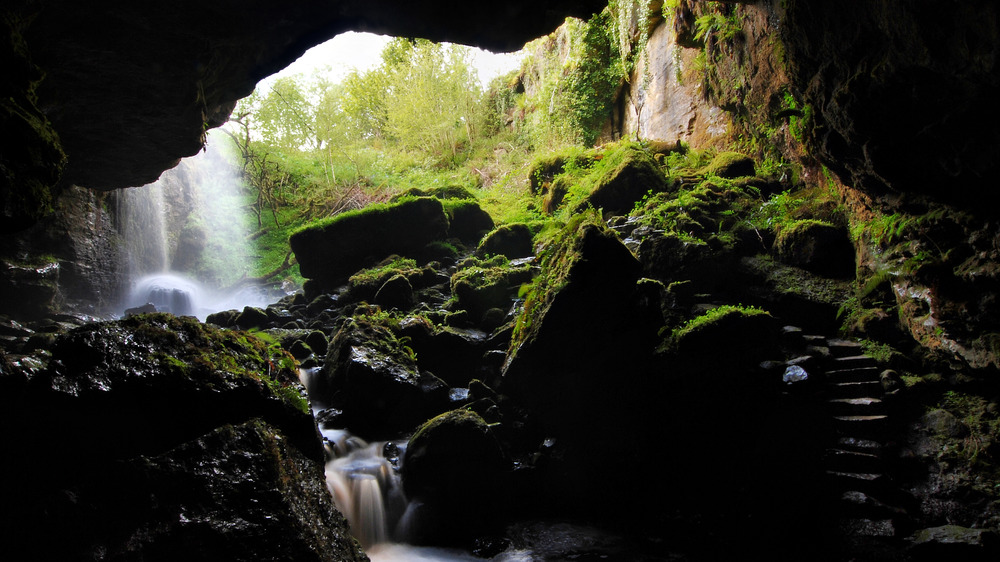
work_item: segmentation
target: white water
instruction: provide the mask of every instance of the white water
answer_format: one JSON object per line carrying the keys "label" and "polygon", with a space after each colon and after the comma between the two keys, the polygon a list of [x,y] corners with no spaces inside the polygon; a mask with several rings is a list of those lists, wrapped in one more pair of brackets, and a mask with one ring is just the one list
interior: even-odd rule
{"label": "white water", "polygon": [[116,206],[126,259],[126,274],[130,290],[123,300],[122,310],[151,303],[159,310],[180,315],[193,315],[203,320],[212,312],[249,306],[263,306],[274,300],[258,287],[227,290],[252,271],[253,252],[246,241],[251,226],[249,213],[245,211],[236,161],[223,132],[209,132],[206,149],[197,155],[183,160],[178,166],[163,173],[158,181],[140,188],[123,190],[118,197]]}

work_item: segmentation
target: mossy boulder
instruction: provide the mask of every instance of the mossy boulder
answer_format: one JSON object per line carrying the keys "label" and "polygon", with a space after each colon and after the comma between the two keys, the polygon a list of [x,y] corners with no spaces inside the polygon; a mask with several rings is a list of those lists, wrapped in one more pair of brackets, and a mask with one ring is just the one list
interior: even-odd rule
{"label": "mossy boulder", "polygon": [[481,318],[486,311],[493,308],[509,309],[520,285],[531,280],[534,274],[530,265],[512,266],[504,256],[496,256],[487,260],[472,258],[460,266],[451,278],[451,289],[458,301],[458,305],[472,314],[474,318]]}
{"label": "mossy boulder", "polygon": [[363,313],[354,317],[331,339],[325,363],[314,388],[317,403],[343,411],[343,422],[353,432],[366,438],[390,438],[410,429],[428,417],[444,410],[448,395],[448,386],[436,377],[419,369],[415,355],[396,335],[393,331],[377,319]]}
{"label": "mossy boulder", "polygon": [[491,216],[479,206],[477,202],[470,200],[454,200],[445,202],[445,208],[450,224],[448,232],[448,237],[455,238],[466,244],[475,244],[487,233],[493,229],[495,225]]}
{"label": "mossy boulder", "polygon": [[523,223],[512,223],[500,227],[487,234],[481,241],[476,250],[476,255],[481,258],[498,255],[502,255],[509,259],[513,259],[530,256],[534,254],[533,240],[534,236],[529,226]]}
{"label": "mossy boulder", "polygon": [[783,227],[778,234],[775,241],[775,249],[780,262],[803,268],[813,272],[839,278],[852,278],[855,273],[854,247],[850,240],[846,227],[839,227],[828,222],[812,219],[796,221]]}
{"label": "mossy boulder", "polygon": [[593,187],[589,195],[578,205],[577,210],[590,206],[596,209],[602,209],[605,215],[620,215],[630,212],[637,202],[650,192],[657,193],[665,190],[667,186],[665,174],[661,171],[650,153],[632,145],[624,145],[605,152],[601,162],[594,167]]}
{"label": "mossy boulder", "polygon": [[[291,356],[276,346],[243,332],[218,329],[192,319],[152,313],[112,322],[88,324],[57,337],[47,365],[30,372],[14,372],[6,365],[0,377],[0,421],[7,432],[5,461],[0,467],[6,508],[19,515],[5,524],[2,534],[6,544],[28,548],[38,559],[65,560],[91,559],[97,551],[115,559],[208,558],[236,560],[279,559],[291,554],[304,560],[363,560],[324,487],[322,444]],[[60,540],[51,540],[51,522],[60,522]],[[64,470],[67,457],[73,459],[73,470]]]}
{"label": "mossy boulder", "polygon": [[289,241],[297,260],[303,277],[329,282],[338,282],[367,265],[371,265],[392,254],[404,255],[417,253],[430,242],[446,238],[449,227],[449,221],[441,201],[435,198],[403,199],[398,203],[373,205],[360,210],[344,213],[301,229],[291,235]]}
{"label": "mossy boulder", "polygon": [[397,274],[386,281],[379,289],[374,297],[374,303],[386,309],[407,310],[414,304],[414,297],[413,288],[408,279],[403,275]]}
{"label": "mossy boulder", "polygon": [[403,460],[401,473],[406,496],[422,505],[414,538],[417,542],[460,543],[489,530],[505,503],[507,495],[506,486],[509,464],[496,438],[485,421],[477,413],[467,410],[453,410],[440,415],[423,424],[410,439]]}
{"label": "mossy boulder", "polygon": [[542,271],[528,289],[523,309],[518,318],[500,390],[533,409],[551,430],[557,432],[578,432],[580,423],[592,425],[591,408],[599,408],[609,413],[627,407],[616,399],[622,396],[620,389],[642,370],[645,359],[651,356],[660,322],[659,304],[649,305],[639,288],[640,264],[616,236],[604,227],[598,217],[582,217],[567,225],[559,241],[551,245],[542,258]]}
{"label": "mossy boulder", "polygon": [[755,163],[752,158],[740,153],[734,152],[721,152],[715,156],[709,164],[700,170],[700,175],[714,175],[723,178],[729,179],[756,175]]}
{"label": "mossy boulder", "polygon": [[411,290],[425,287],[436,280],[435,271],[431,268],[418,266],[415,260],[394,255],[388,257],[374,267],[368,268],[354,273],[348,280],[348,290],[340,299],[345,302],[373,301],[380,289],[390,280],[398,276],[404,278],[410,286]]}

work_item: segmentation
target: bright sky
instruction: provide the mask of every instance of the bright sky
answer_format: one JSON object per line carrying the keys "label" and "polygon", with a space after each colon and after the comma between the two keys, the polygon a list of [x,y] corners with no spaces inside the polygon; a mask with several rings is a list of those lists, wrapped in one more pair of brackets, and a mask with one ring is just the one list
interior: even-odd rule
{"label": "bright sky", "polygon": [[[314,69],[326,66],[330,68],[331,78],[335,83],[355,69],[362,72],[367,71],[381,62],[380,55],[383,48],[393,38],[369,33],[346,32],[308,50],[297,60],[280,72],[265,79],[258,83],[258,89],[264,89],[278,77],[299,74],[309,75]],[[515,69],[520,65],[524,53],[509,53],[497,54],[474,48],[471,57],[482,84],[488,84],[495,77]]]}

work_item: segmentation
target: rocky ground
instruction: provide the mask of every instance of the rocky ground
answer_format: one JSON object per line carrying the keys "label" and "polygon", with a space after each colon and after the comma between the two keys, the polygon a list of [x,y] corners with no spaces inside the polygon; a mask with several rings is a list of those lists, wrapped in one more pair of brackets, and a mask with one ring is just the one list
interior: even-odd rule
{"label": "rocky ground", "polygon": [[[14,440],[3,475],[16,518],[3,527],[17,544],[35,544],[43,522],[65,522],[69,541],[35,547],[73,559],[166,559],[196,543],[199,553],[231,559],[361,559],[322,485],[322,445],[294,368],[312,369],[308,392],[320,426],[346,428],[367,439],[412,437],[401,468],[406,492],[428,506],[416,540],[489,551],[509,547],[511,522],[552,518],[586,522],[629,535],[641,558],[699,560],[763,550],[778,558],[907,560],[949,554],[988,558],[998,523],[995,393],[980,379],[935,375],[935,363],[881,343],[840,341],[845,303],[856,297],[857,253],[840,208],[815,202],[804,209],[772,196],[801,188],[758,172],[753,160],[728,152],[694,166],[626,144],[614,149],[538,162],[530,177],[554,220],[498,227],[461,188],[407,194],[396,201],[339,217],[296,233],[290,241],[307,281],[303,291],[267,307],[214,313],[206,324],[156,313],[108,322],[61,316],[36,324],[3,323],[3,423]],[[587,193],[566,188],[591,180]]]}

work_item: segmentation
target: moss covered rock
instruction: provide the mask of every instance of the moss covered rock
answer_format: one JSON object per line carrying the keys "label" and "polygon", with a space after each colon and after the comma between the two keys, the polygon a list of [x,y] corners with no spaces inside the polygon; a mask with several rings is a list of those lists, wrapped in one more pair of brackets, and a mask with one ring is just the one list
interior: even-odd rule
{"label": "moss covered rock", "polygon": [[457,201],[447,201],[444,206],[449,219],[449,224],[448,236],[457,239],[466,244],[476,244],[485,234],[493,229],[495,225],[491,216],[474,201],[470,200],[461,200]]}
{"label": "moss covered rock", "polygon": [[451,281],[451,289],[458,301],[458,305],[472,314],[474,318],[481,318],[487,310],[494,308],[508,309],[516,296],[518,288],[533,277],[531,265],[512,266],[504,256],[496,256],[488,260],[480,260],[473,258],[464,263],[453,275]]}
{"label": "moss covered rock", "polygon": [[449,221],[441,201],[434,198],[404,199],[398,203],[373,205],[360,210],[340,214],[332,218],[304,228],[292,234],[289,241],[300,267],[303,277],[330,282],[338,282],[365,266],[375,263],[391,254],[414,254],[431,242],[448,236]]}
{"label": "moss covered rock", "polygon": [[837,226],[827,222],[813,219],[797,220],[782,228],[776,237],[775,246],[778,258],[784,263],[800,267],[818,273],[843,278],[852,278],[855,272],[854,249],[846,228]]}
{"label": "moss covered rock", "polygon": [[501,255],[511,259],[530,256],[534,254],[533,240],[534,236],[529,226],[523,223],[515,223],[502,226],[485,235],[476,250],[477,257],[486,257]]}
{"label": "moss covered rock", "polygon": [[[0,377],[0,422],[8,433],[5,461],[0,467],[6,508],[18,514],[17,521],[8,521],[0,534],[7,545],[28,545],[38,559],[89,560],[98,551],[110,558],[279,559],[290,554],[307,561],[364,560],[324,488],[322,444],[291,357],[276,346],[245,333],[218,329],[189,318],[153,314],[82,326],[56,338],[47,367],[17,374],[4,367]],[[60,521],[60,541],[53,541],[46,522]],[[73,459],[73,470],[64,470],[67,457]]]}
{"label": "moss covered rock", "polygon": [[703,175],[714,175],[723,178],[736,178],[756,175],[755,163],[752,158],[737,152],[721,152],[715,156],[711,162],[699,172]]}
{"label": "moss covered rock", "polygon": [[342,411],[344,424],[353,432],[368,438],[390,438],[410,429],[428,417],[444,410],[448,395],[448,386],[435,376],[419,369],[414,352],[382,321],[376,310],[358,314],[331,339],[324,367],[315,385],[316,401],[325,406],[330,406]]}
{"label": "moss covered rock", "polygon": [[602,155],[602,159],[594,168],[593,187],[588,196],[577,207],[578,211],[590,205],[596,209],[602,209],[605,215],[616,215],[625,214],[632,210],[636,203],[649,193],[656,193],[666,189],[666,177],[660,170],[650,153],[635,146],[626,144],[607,151]]}
{"label": "moss covered rock", "polygon": [[485,421],[476,413],[466,410],[454,410],[438,416],[423,424],[410,439],[402,464],[403,484],[407,497],[421,503],[421,511],[414,537],[418,542],[461,542],[489,530],[491,524],[506,501],[506,482],[508,463],[498,442]]}

